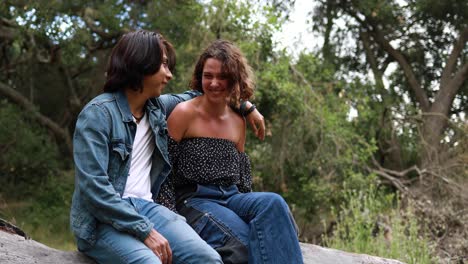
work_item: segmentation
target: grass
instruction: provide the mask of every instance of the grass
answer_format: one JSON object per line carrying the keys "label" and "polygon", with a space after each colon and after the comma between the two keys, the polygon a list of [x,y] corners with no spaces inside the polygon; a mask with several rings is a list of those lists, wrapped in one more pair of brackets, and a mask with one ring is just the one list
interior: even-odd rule
{"label": "grass", "polygon": [[409,264],[421,264],[438,263],[435,257],[434,248],[425,234],[425,226],[418,221],[411,207],[404,209],[400,208],[398,200],[392,195],[384,195],[378,192],[374,187],[370,187],[369,190],[361,191],[348,191],[345,196],[347,201],[340,208],[338,215],[338,222],[332,235],[323,237],[326,246],[351,252],[380,256],[380,257],[396,259]]}
{"label": "grass", "polygon": [[[0,217],[6,220],[20,228],[32,239],[53,248],[70,251],[71,250],[76,250],[76,245],[72,234],[69,227],[69,214],[71,198],[73,187],[73,174],[70,172],[62,172],[60,176],[49,177],[42,183],[34,186],[34,191],[28,191],[29,195],[25,194],[13,194],[8,192],[4,189],[0,196]],[[23,190],[19,187],[14,190]]]}

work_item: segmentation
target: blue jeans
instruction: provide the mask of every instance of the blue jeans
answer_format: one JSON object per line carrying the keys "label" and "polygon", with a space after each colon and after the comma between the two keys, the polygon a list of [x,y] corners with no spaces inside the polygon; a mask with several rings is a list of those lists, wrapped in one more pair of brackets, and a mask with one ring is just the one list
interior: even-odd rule
{"label": "blue jeans", "polygon": [[230,263],[247,263],[251,264],[270,263],[287,263],[302,264],[303,260],[297,234],[297,228],[288,206],[279,194],[264,192],[240,193],[235,185],[227,187],[208,185],[197,185],[195,192],[183,195],[180,197],[189,197],[180,199],[177,208],[182,215],[186,217],[187,221],[202,238],[220,253],[225,264]]}
{"label": "blue jeans", "polygon": [[[147,217],[154,223],[154,229],[163,235],[169,242],[173,256],[173,263],[222,263],[221,256],[214,250],[194,232],[194,231],[185,221],[183,217],[158,204],[141,199],[135,198],[127,198],[126,201],[133,205],[138,213]],[[106,224],[99,224],[97,228],[98,238],[95,245],[91,246],[83,240],[78,239],[78,249],[95,260],[99,263],[110,263],[114,264],[123,263],[153,263],[161,263],[160,259],[141,241],[129,234],[120,232],[111,226]]]}

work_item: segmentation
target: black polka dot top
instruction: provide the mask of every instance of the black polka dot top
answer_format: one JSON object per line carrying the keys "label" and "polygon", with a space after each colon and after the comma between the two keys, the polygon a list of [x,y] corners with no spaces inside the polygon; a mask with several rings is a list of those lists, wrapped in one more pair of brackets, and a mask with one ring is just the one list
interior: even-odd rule
{"label": "black polka dot top", "polygon": [[225,186],[236,185],[240,192],[250,192],[252,183],[251,176],[250,160],[246,154],[237,150],[235,143],[227,139],[204,137],[184,138],[178,143],[170,137],[168,143],[169,154],[172,166],[172,172],[163,184],[159,193],[157,202],[175,211],[175,190],[179,187],[195,184],[205,184]]}

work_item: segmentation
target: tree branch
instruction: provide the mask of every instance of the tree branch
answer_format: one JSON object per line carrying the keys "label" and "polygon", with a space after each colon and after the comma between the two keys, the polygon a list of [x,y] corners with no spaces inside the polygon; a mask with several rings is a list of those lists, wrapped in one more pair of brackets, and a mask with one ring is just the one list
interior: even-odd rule
{"label": "tree branch", "polygon": [[392,47],[388,40],[386,40],[382,33],[378,28],[379,27],[372,26],[372,30],[370,31],[375,41],[391,56],[398,62],[404,73],[409,83],[410,87],[413,91],[415,95],[416,99],[420,105],[422,110],[425,112],[430,109],[430,103],[427,95],[422,88],[413,71],[409,63],[404,56],[400,51]]}
{"label": "tree branch", "polygon": [[366,29],[367,29],[373,38],[375,42],[381,46],[386,52],[398,62],[404,73],[407,79],[409,84],[415,95],[417,101],[420,105],[421,109],[426,113],[430,108],[430,103],[427,95],[422,88],[413,71],[409,63],[401,52],[393,47],[381,31],[378,26],[373,23],[367,16],[365,19],[361,19],[354,11],[348,9],[348,14],[351,16]]}
{"label": "tree branch", "polygon": [[0,40],[3,39],[11,41],[17,38],[18,32],[19,31],[15,30],[16,26],[16,24],[12,21],[5,18],[0,18]]}
{"label": "tree branch", "polygon": [[468,77],[468,63],[462,66],[462,67],[455,75],[450,81],[450,82],[443,86],[441,85],[440,89],[436,95],[434,102],[434,107],[437,109],[431,109],[432,112],[439,112],[444,114],[448,116],[452,102],[458,91],[462,86],[464,82]]}
{"label": "tree branch", "polygon": [[360,34],[361,39],[363,44],[366,56],[369,63],[373,72],[376,83],[377,84],[379,89],[383,89],[384,85],[382,77],[382,73],[379,69],[377,60],[374,55],[371,48],[369,35],[367,32],[361,31]]}
{"label": "tree branch", "polygon": [[454,43],[452,52],[451,53],[448,58],[446,65],[443,70],[441,77],[441,86],[440,84],[441,89],[446,86],[450,80],[451,74],[453,73],[457,60],[465,45],[468,39],[468,28],[465,28],[460,34],[458,40]]}
{"label": "tree branch", "polygon": [[56,123],[48,117],[41,114],[30,101],[21,94],[9,86],[1,82],[0,83],[0,93],[9,99],[13,102],[21,107],[31,114],[34,119],[39,123],[50,130],[57,138],[62,140],[70,155],[72,152],[72,143],[71,138],[67,130],[61,127]]}
{"label": "tree branch", "polygon": [[83,15],[83,19],[85,23],[90,30],[98,35],[102,38],[106,40],[110,40],[119,37],[121,34],[121,32],[114,33],[110,33],[95,25],[94,22],[97,12],[97,11],[91,8],[87,7],[84,10]]}

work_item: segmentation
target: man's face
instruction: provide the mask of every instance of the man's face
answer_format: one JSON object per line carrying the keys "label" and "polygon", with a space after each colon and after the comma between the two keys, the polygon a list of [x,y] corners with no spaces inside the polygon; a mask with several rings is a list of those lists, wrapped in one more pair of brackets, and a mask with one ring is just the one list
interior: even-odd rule
{"label": "man's face", "polygon": [[160,67],[159,71],[151,75],[145,76],[143,80],[143,93],[147,95],[149,98],[154,97],[159,97],[162,93],[162,91],[165,86],[172,78],[172,74],[168,67],[167,55],[163,55],[163,62]]}

